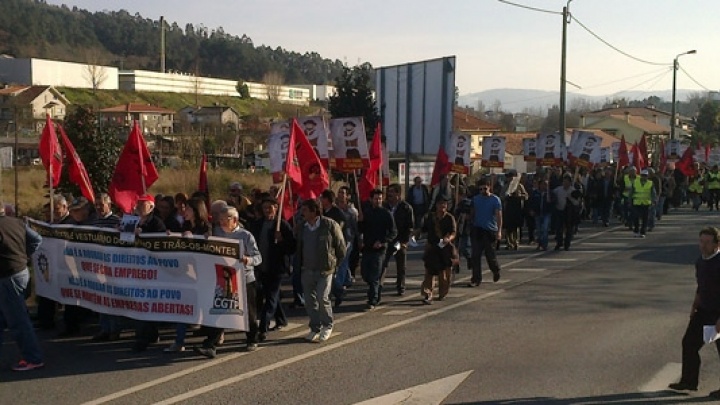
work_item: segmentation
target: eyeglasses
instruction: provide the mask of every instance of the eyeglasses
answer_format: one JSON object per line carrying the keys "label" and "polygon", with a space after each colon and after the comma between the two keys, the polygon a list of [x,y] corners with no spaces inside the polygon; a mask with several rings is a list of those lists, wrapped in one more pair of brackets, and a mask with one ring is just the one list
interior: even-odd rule
{"label": "eyeglasses", "polygon": [[480,187],[479,190],[481,191],[485,191],[489,189],[488,187]]}

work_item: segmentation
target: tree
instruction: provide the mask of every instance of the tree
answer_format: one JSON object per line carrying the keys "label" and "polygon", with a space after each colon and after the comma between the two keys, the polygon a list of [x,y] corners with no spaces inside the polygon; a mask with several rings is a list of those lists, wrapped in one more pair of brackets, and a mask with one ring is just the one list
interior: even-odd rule
{"label": "tree", "polygon": [[266,87],[268,99],[272,101],[278,101],[280,97],[281,92],[281,88],[284,83],[284,78],[282,74],[275,71],[271,71],[264,74],[262,81]]}
{"label": "tree", "polygon": [[239,79],[237,85],[236,84],[236,89],[242,99],[250,99],[249,89],[247,84],[243,81],[245,80]]}
{"label": "tree", "polygon": [[86,53],[87,64],[85,68],[85,77],[89,84],[90,84],[94,94],[107,79],[108,77],[105,66],[102,66],[100,62],[99,52],[96,50],[91,50]]}
{"label": "tree", "polygon": [[363,64],[352,68],[344,67],[342,74],[336,80],[336,94],[329,97],[328,110],[333,118],[360,116],[364,118],[367,137],[372,137],[375,128],[380,119],[373,94],[373,87],[371,83],[371,72],[373,72],[372,66],[368,64]]}
{"label": "tree", "polygon": [[717,103],[709,100],[701,106],[696,120],[695,131],[717,137],[720,130],[720,110]]}
{"label": "tree", "polygon": [[[89,175],[95,193],[107,192],[122,145],[118,138],[116,129],[105,126],[101,127],[91,109],[79,106],[74,112],[66,116],[63,124],[69,139],[75,148]],[[75,195],[79,195],[79,188],[68,181],[67,170],[63,170],[60,187],[64,190],[71,192]]]}

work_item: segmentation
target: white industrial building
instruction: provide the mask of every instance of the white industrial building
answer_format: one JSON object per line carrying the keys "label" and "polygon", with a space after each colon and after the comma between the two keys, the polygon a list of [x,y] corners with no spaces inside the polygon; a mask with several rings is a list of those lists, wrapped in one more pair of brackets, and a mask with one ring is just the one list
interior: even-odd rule
{"label": "white industrial building", "polygon": [[316,101],[328,101],[329,97],[336,94],[336,87],[331,85],[293,85],[291,86],[306,89],[309,91],[309,99]]}
{"label": "white industrial building", "polygon": [[97,89],[118,90],[118,68],[99,65],[65,62],[32,58],[16,58],[0,55],[0,82],[11,84],[36,86],[37,85],[59,87],[82,88],[93,88],[93,82],[97,83]]}

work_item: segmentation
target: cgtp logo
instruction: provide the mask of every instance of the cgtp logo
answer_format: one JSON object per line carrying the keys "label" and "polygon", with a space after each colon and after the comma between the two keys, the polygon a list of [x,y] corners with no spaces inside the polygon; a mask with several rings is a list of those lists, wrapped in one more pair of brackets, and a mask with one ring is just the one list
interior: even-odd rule
{"label": "cgtp logo", "polygon": [[233,267],[220,264],[215,264],[216,276],[216,283],[212,306],[208,313],[213,314],[235,314],[244,315],[240,305],[240,298],[238,289],[237,274],[237,270]]}

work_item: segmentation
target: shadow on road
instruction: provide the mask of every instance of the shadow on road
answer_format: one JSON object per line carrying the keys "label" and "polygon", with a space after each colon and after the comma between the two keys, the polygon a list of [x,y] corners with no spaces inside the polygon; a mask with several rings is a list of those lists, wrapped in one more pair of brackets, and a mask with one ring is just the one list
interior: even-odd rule
{"label": "shadow on road", "polygon": [[667,264],[673,264],[693,266],[699,254],[697,244],[684,244],[680,245],[671,245],[665,246],[661,249],[651,249],[649,250],[645,247],[641,246],[636,249],[642,249],[641,252],[633,256],[632,259],[640,261],[653,262]]}
{"label": "shadow on road", "polygon": [[662,391],[654,393],[634,393],[581,397],[559,399],[547,397],[521,398],[487,401],[457,402],[451,403],[458,405],[515,405],[546,404],[550,405],[607,404],[666,404],[689,403],[717,403],[717,400],[707,397],[693,397],[686,394],[679,393],[672,391]]}

